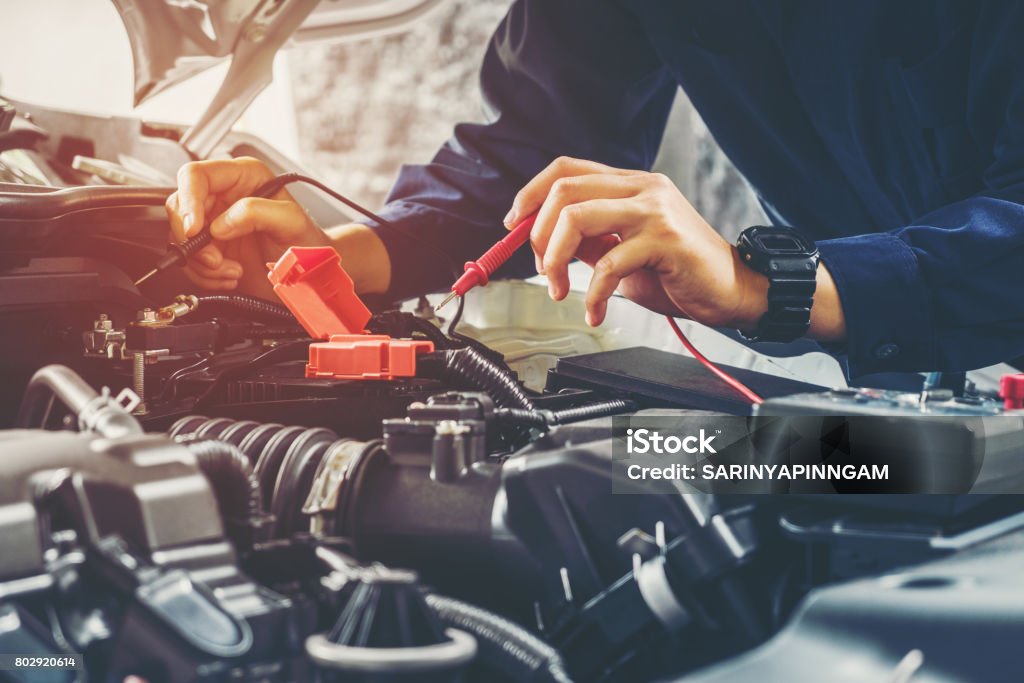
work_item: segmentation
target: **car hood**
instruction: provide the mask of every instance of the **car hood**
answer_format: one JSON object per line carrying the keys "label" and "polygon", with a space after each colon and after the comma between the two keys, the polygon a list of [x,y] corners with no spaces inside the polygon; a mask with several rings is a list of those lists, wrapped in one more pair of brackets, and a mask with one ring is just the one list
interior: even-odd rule
{"label": "car hood", "polygon": [[134,65],[134,101],[136,106],[162,91],[230,58],[231,65],[221,87],[201,118],[181,141],[194,157],[206,158],[260,91],[271,82],[273,57],[280,48],[290,41],[353,40],[404,30],[445,0],[265,0],[112,0],[121,17],[129,37]]}

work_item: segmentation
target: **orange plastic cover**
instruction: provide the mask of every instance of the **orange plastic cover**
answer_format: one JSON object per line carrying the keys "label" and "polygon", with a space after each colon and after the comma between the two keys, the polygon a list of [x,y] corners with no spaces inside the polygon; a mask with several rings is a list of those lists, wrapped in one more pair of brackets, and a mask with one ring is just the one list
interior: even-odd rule
{"label": "orange plastic cover", "polygon": [[362,334],[372,314],[355,292],[353,281],[341,266],[341,258],[333,247],[290,247],[275,264],[267,264],[270,271],[268,276],[275,292],[313,338],[328,340],[332,335]]}

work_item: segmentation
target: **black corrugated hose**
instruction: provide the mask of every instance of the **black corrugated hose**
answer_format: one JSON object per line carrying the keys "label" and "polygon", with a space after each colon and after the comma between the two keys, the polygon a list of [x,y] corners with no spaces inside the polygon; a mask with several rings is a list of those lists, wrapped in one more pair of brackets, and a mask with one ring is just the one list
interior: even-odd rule
{"label": "black corrugated hose", "polygon": [[559,410],[527,410],[512,408],[500,408],[495,411],[495,418],[541,427],[551,426],[615,415],[636,410],[636,404],[629,400],[617,399],[612,399]]}
{"label": "black corrugated hose", "polygon": [[203,439],[191,440],[185,439],[181,441],[195,457],[200,470],[208,480],[214,492],[222,517],[233,522],[243,523],[258,516],[262,513],[260,486],[247,457],[234,445],[214,439]]}
{"label": "black corrugated hose", "polygon": [[421,355],[418,359],[418,376],[443,380],[456,389],[481,391],[489,394],[498,407],[534,410],[533,401],[512,373],[486,357],[475,349],[467,347]]}
{"label": "black corrugated hose", "polygon": [[427,594],[426,599],[428,604],[446,625],[472,634],[478,641],[480,656],[486,664],[502,672],[519,683],[572,683],[561,656],[555,649],[520,626],[489,611],[452,598],[435,594]]}
{"label": "black corrugated hose", "polygon": [[286,320],[293,322],[297,322],[289,309],[282,305],[255,297],[235,294],[225,295],[205,295],[197,297],[200,310],[205,306],[220,306],[229,307],[241,312]]}

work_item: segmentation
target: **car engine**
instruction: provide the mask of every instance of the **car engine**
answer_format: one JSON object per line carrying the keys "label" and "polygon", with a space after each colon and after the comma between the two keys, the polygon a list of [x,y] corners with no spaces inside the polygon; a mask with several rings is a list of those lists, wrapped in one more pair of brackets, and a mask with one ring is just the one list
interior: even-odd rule
{"label": "car engine", "polygon": [[[458,329],[459,315],[442,325],[424,299],[401,307],[355,297],[333,252],[290,250],[270,271],[281,302],[198,291],[172,270],[137,288],[132,284],[165,251],[167,186],[99,185],[73,163],[74,156],[102,154],[104,122],[18,103],[16,108],[51,133],[9,143],[25,153],[19,173],[9,158],[0,192],[0,425],[0,652],[43,658],[78,657],[78,668],[56,671],[0,670],[0,681],[121,681],[132,675],[153,683],[252,681],[845,681],[998,681],[1020,675],[1018,645],[1024,635],[1024,503],[1021,492],[1020,423],[989,398],[941,396],[952,414],[1001,419],[948,437],[949,459],[961,458],[985,494],[936,479],[913,482],[913,493],[837,496],[682,490],[653,493],[614,473],[614,441],[623,437],[622,416],[659,416],[700,425],[714,412],[759,419],[689,357],[641,347],[561,355],[537,388],[526,387],[504,354]],[[785,378],[735,370],[789,415],[824,398],[852,406],[907,405],[899,397],[833,392]],[[145,129],[147,146],[174,139],[174,129]],[[986,459],[974,470],[969,450],[984,431]],[[28,162],[59,185],[24,182]],[[259,146],[244,140],[232,153],[259,153]]]}

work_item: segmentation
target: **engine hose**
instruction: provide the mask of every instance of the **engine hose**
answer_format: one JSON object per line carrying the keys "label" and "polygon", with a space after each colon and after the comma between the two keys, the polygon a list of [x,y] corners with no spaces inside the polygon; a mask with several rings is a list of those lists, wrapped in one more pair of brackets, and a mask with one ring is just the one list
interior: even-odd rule
{"label": "engine hose", "polygon": [[262,511],[262,503],[259,482],[256,478],[249,460],[237,447],[220,440],[201,438],[193,441],[187,438],[181,441],[196,458],[200,470],[208,480],[214,491],[221,514],[226,519],[243,521],[258,516]]}
{"label": "engine hose", "polygon": [[468,632],[478,640],[479,654],[484,662],[520,683],[572,683],[561,656],[554,648],[516,624],[484,609],[448,597],[430,593],[426,597],[427,603],[447,626]]}
{"label": "engine hose", "polygon": [[458,389],[482,391],[489,394],[498,408],[514,408],[531,411],[535,409],[533,402],[511,371],[505,369],[473,348],[463,348],[427,354],[422,354],[418,360],[418,375],[444,381]]}
{"label": "engine hose", "polygon": [[117,438],[128,435],[144,433],[142,427],[133,416],[106,393],[100,394],[71,369],[62,365],[48,365],[38,370],[28,382],[16,420],[16,426],[25,428],[44,427],[50,416],[54,399],[59,399],[78,420],[81,427],[107,438]]}
{"label": "engine hose", "polygon": [[494,414],[496,418],[539,427],[544,427],[564,424],[602,417],[606,417],[636,410],[636,404],[630,400],[613,399],[574,407],[551,411],[543,410],[527,410],[511,408],[499,408]]}
{"label": "engine hose", "polygon": [[[245,461],[251,480],[255,482],[257,511],[274,513],[274,536],[283,537],[308,527],[302,508],[319,472],[320,463],[329,455],[339,452],[350,454],[362,449],[353,449],[352,442],[327,429],[238,421],[225,418],[208,418],[201,416],[187,416],[176,421],[167,432],[171,437],[181,442],[223,444]],[[340,508],[344,492],[346,479],[342,478],[337,484],[343,489],[338,498]]]}
{"label": "engine hose", "polygon": [[199,308],[213,306],[226,306],[242,312],[287,320],[297,322],[289,309],[282,305],[251,296],[232,294],[226,295],[206,295],[197,297]]}

